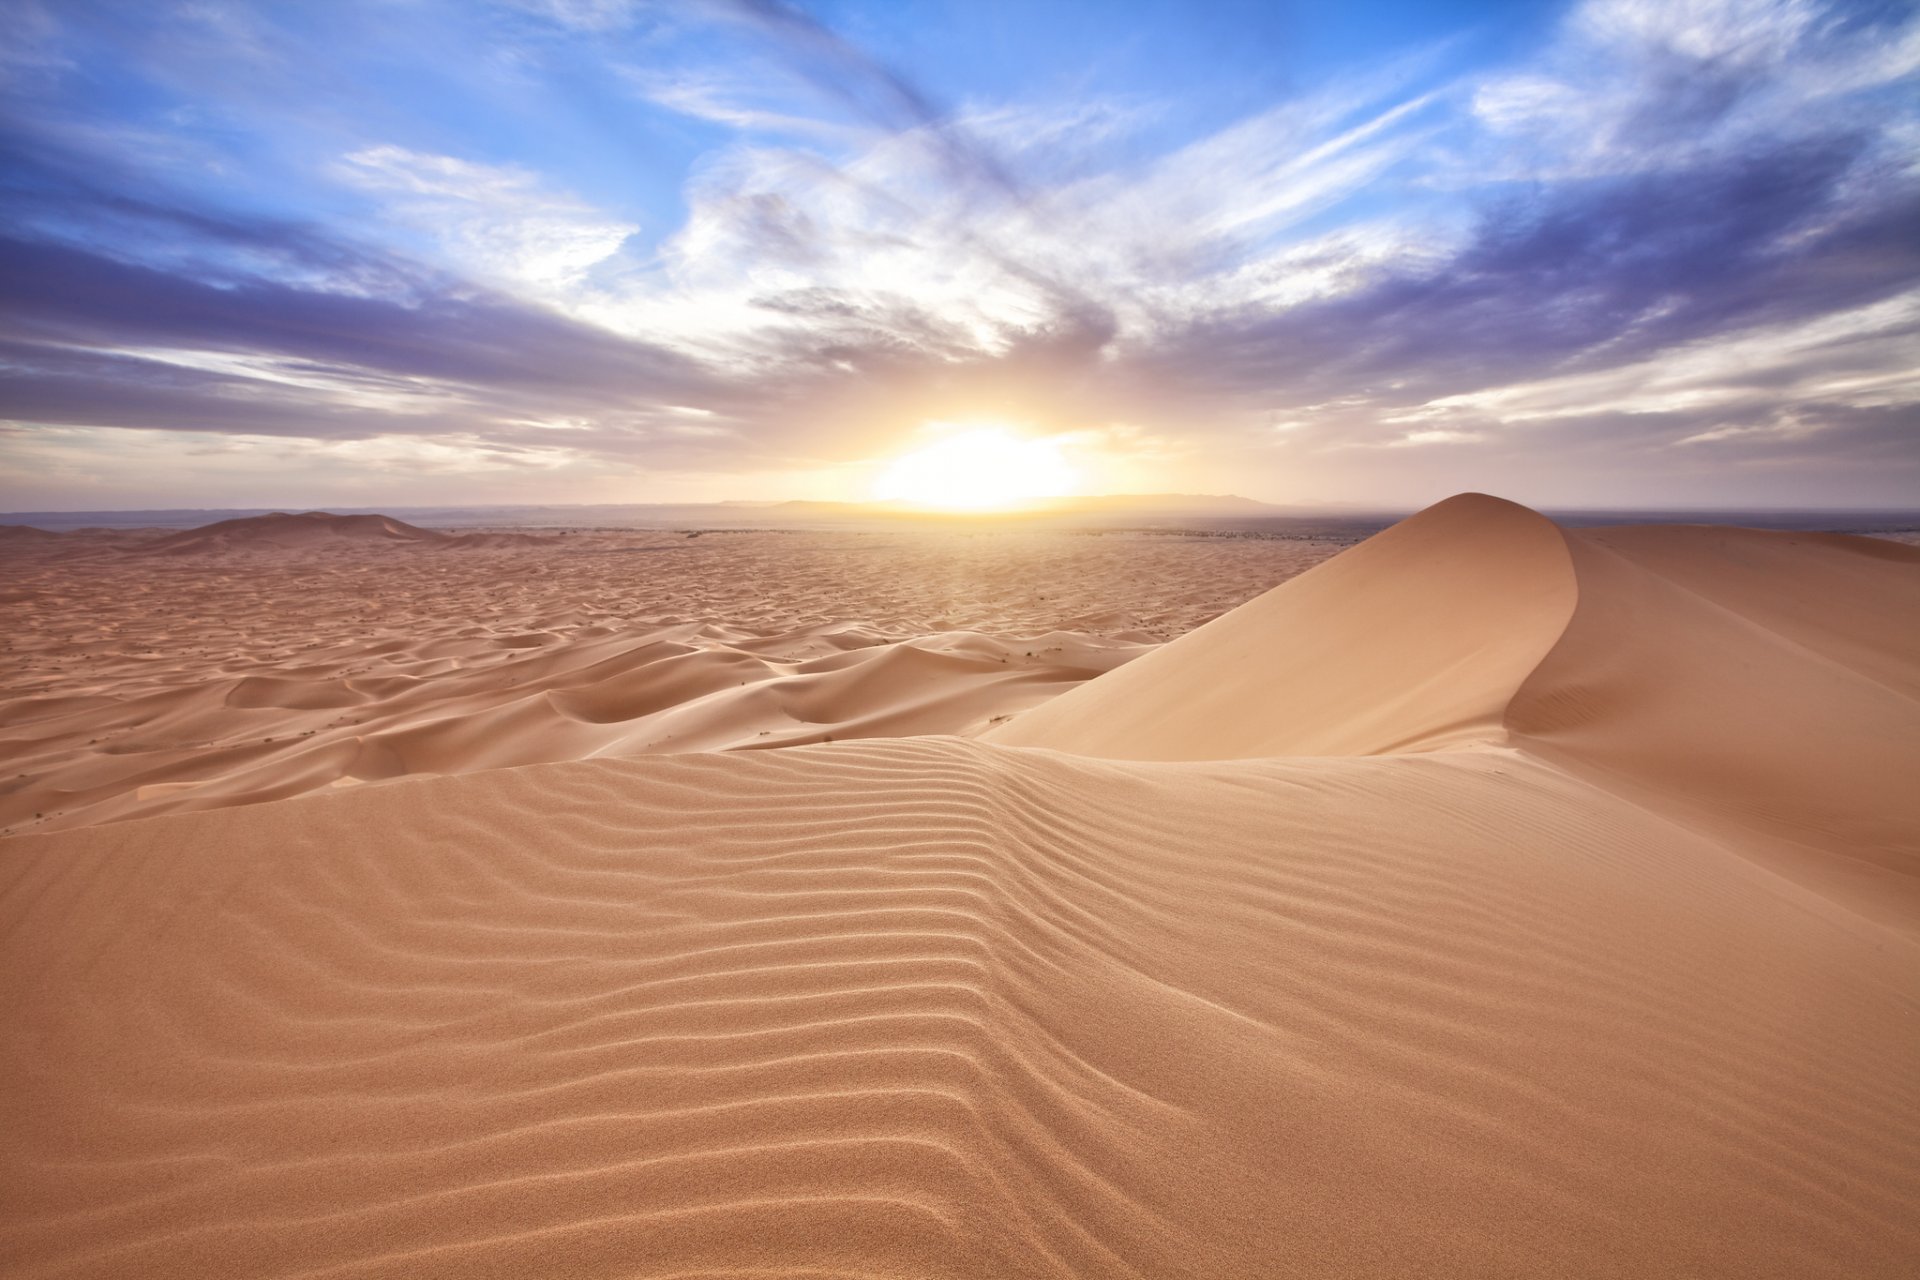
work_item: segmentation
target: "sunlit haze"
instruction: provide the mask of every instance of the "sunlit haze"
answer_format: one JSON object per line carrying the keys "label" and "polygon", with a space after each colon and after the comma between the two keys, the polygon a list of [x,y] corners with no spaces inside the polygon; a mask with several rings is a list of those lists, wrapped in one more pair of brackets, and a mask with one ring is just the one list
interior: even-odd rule
{"label": "sunlit haze", "polygon": [[1072,494],[1080,488],[1077,475],[1064,458],[1058,441],[1026,438],[1005,426],[977,426],[946,430],[937,440],[891,461],[873,485],[874,498],[941,509],[984,510],[1016,508],[1031,500]]}
{"label": "sunlit haze", "polygon": [[[1888,506],[1920,501],[1920,94],[1920,21],[1912,6],[1854,0],[1371,0],[1348,4],[924,0],[343,0],[329,4],[13,0],[1,72],[0,509],[868,499],[879,489],[921,502],[989,508],[1053,486],[1074,465],[1082,492],[1234,493],[1278,503],[1409,508],[1469,488],[1546,506]],[[927,423],[990,424],[1067,449],[990,462],[983,444],[928,455]]]}

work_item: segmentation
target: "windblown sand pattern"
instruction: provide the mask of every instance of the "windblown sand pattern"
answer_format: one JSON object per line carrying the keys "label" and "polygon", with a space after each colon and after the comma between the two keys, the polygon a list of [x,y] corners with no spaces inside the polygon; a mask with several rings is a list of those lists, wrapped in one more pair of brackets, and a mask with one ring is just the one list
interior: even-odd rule
{"label": "windblown sand pattern", "polygon": [[1919,552],[1860,540],[1675,528],[1572,535],[1510,504],[1473,497],[1447,502],[1216,621],[983,734],[532,765],[10,839],[0,846],[0,962],[6,966],[4,1267],[19,1276],[1903,1276],[1920,1256],[1920,915],[1899,889],[1915,875]]}
{"label": "windblown sand pattern", "polygon": [[0,562],[0,833],[61,829],[122,818],[269,800],[360,782],[589,757],[780,746],[857,737],[976,732],[1208,620],[1341,550],[1337,543],[1049,533],[632,533],[444,535],[376,516],[281,516],[239,520],[168,535],[17,533]]}

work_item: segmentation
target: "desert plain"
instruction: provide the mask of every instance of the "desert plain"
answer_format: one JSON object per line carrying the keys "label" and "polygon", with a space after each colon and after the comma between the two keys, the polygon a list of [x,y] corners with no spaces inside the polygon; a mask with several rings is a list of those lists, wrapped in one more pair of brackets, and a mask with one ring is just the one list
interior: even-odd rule
{"label": "desert plain", "polygon": [[1920,548],[1880,538],[1698,526],[1567,528],[1500,498],[1462,494],[1361,542],[1045,532],[436,532],[377,517],[281,516],[181,532],[6,533],[0,569],[0,954],[7,1035],[0,1045],[0,1267],[8,1276],[1902,1277],[1920,1264]]}

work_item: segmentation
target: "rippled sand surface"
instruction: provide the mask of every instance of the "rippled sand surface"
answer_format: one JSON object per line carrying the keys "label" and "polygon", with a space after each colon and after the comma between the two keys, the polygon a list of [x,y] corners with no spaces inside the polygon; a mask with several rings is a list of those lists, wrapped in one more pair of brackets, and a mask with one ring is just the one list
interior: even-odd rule
{"label": "rippled sand surface", "polygon": [[55,830],[122,818],[264,800],[397,777],[590,757],[779,746],[856,737],[975,732],[1206,621],[1341,550],[1331,542],[1035,532],[751,533],[440,534],[369,516],[256,518],[184,533],[11,535],[0,549],[0,831]]}
{"label": "rippled sand surface", "polygon": [[542,763],[391,782],[0,840],[4,1214],[0,1258],[20,1276],[1263,1276],[1902,1277],[1920,1254],[1920,793],[1920,550],[1865,539],[1682,527],[1569,532],[1511,503],[1471,496],[1447,502],[1173,640],[979,732]]}

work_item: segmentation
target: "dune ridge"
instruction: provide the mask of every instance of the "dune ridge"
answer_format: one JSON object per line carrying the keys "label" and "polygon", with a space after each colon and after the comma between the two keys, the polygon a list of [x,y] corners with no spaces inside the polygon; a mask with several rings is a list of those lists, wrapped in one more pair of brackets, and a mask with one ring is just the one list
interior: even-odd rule
{"label": "dune ridge", "polygon": [[[9,1274],[861,1276],[1904,1276],[1920,1247],[1920,941],[1907,897],[1909,813],[1920,557],[1848,540],[1684,528],[1568,533],[1510,503],[1459,498],[973,740],[933,737],[527,765],[0,841],[0,963],[8,967],[0,1074],[10,1204],[0,1239]],[[580,723],[625,709],[580,695]]]}
{"label": "dune ridge", "polygon": [[1437,504],[1101,681],[1047,703],[987,735],[992,741],[1115,758],[1162,760],[1365,754],[1438,748],[1501,739],[1503,715],[1515,688],[1548,654],[1571,618],[1579,591],[1561,529],[1535,512],[1497,498],[1466,494]]}
{"label": "dune ridge", "polygon": [[[1694,526],[1567,530],[1514,503],[1473,493],[1452,498],[1107,678],[1080,687],[984,735],[990,741],[1128,759],[1189,759],[1430,751],[1482,742],[1521,747],[1622,795],[1707,831],[1884,923],[1911,929],[1920,919],[1920,792],[1900,780],[1920,776],[1920,667],[1911,638],[1920,624],[1920,548],[1858,537]],[[1289,646],[1286,664],[1261,660],[1273,635],[1309,630],[1312,647]]]}

